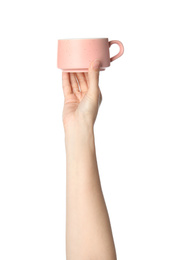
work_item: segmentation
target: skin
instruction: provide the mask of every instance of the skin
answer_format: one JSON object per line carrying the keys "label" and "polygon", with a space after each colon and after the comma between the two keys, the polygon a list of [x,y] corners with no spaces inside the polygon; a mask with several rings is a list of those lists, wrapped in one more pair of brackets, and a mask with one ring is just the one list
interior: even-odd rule
{"label": "skin", "polygon": [[62,82],[64,97],[63,122],[65,133],[66,161],[66,260],[116,260],[116,252],[108,213],[102,191],[96,157],[94,133],[94,125],[102,98],[99,86],[99,69],[96,65],[100,65],[100,61],[92,61],[89,67],[88,72],[84,73],[72,73],[62,72]]}

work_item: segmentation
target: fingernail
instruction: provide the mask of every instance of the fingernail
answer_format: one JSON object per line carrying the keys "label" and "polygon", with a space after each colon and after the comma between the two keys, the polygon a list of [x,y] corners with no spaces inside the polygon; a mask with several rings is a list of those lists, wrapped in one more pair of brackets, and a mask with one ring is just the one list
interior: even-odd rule
{"label": "fingernail", "polygon": [[93,69],[98,70],[100,68],[101,64],[99,60],[95,60],[93,63]]}

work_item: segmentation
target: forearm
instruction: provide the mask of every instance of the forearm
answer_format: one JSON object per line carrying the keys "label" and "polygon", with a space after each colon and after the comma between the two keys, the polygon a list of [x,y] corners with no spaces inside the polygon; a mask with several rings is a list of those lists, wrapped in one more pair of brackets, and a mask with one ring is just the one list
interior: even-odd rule
{"label": "forearm", "polygon": [[87,260],[91,259],[110,260],[115,260],[116,256],[110,223],[101,187],[97,164],[93,128],[77,125],[75,129],[70,132],[65,134],[67,173],[66,179],[67,183],[66,190],[66,246],[67,260]]}

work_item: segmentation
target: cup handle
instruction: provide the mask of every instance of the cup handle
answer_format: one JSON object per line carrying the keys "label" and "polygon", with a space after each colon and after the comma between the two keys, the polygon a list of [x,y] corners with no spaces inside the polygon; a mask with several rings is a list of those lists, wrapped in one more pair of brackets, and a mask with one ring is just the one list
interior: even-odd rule
{"label": "cup handle", "polygon": [[120,49],[119,53],[114,56],[110,58],[110,62],[111,62],[120,57],[120,55],[121,57],[124,51],[124,47],[122,43],[120,41],[116,40],[111,40],[113,41],[109,41],[109,49],[111,45],[114,44],[118,44],[120,48]]}

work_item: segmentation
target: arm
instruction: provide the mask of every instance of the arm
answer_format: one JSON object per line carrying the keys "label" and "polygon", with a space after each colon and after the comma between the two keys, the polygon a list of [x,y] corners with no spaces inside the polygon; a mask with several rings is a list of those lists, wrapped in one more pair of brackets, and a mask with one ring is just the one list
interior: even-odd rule
{"label": "arm", "polygon": [[[94,133],[93,128],[101,100],[101,93],[98,84],[99,72],[97,68],[92,68],[93,63],[90,67],[88,73],[76,73],[78,82],[77,82],[74,72],[73,74],[63,73],[62,77],[63,81],[63,87],[65,98],[65,102],[63,114],[63,118],[65,133],[66,159],[66,239],[66,250],[67,260],[116,260],[116,253],[108,214],[104,199],[102,192],[96,158]],[[80,85],[80,90],[79,92],[78,81]]]}

